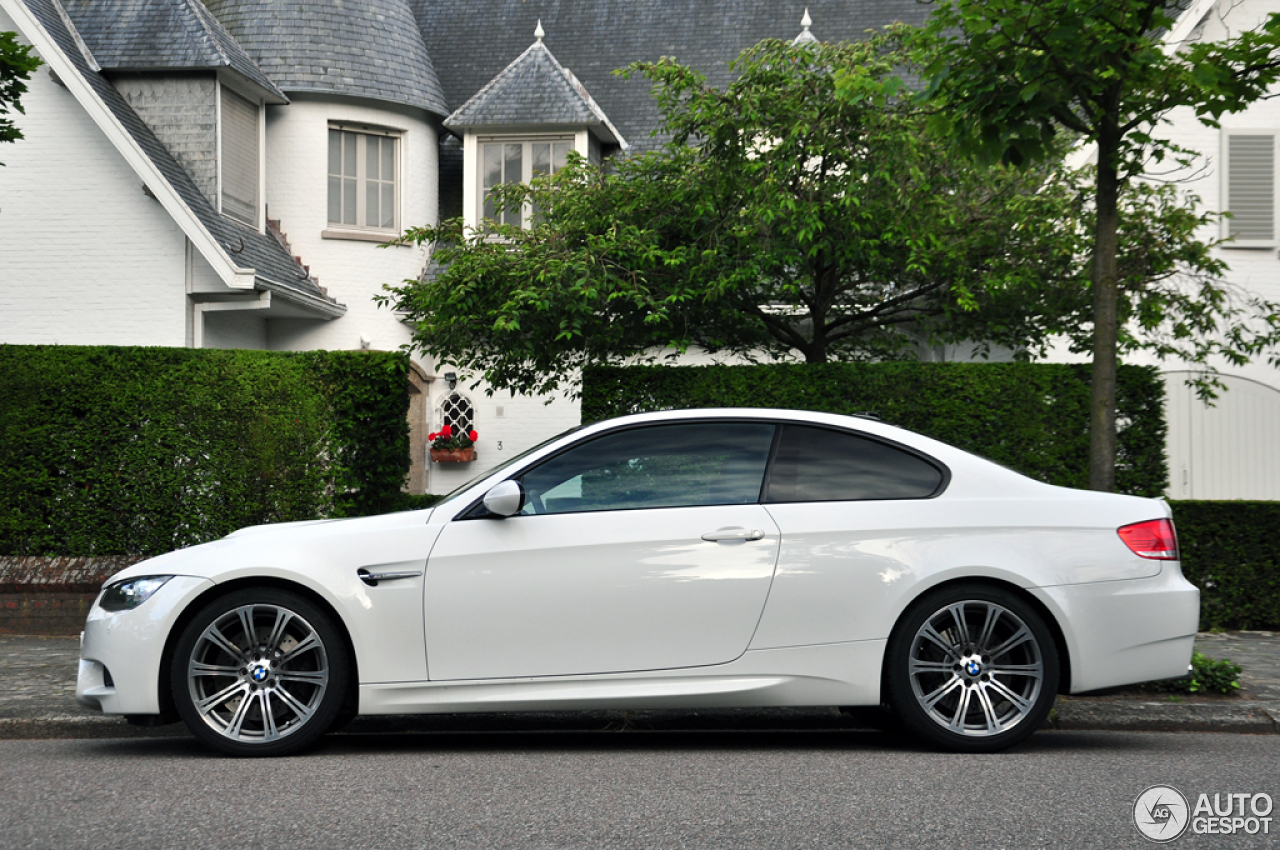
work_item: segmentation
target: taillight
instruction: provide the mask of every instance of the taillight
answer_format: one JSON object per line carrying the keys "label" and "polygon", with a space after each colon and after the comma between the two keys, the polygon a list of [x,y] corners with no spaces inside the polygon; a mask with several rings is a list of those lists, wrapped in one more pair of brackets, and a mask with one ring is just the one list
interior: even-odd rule
{"label": "taillight", "polygon": [[1150,559],[1171,560],[1179,560],[1179,555],[1175,529],[1171,519],[1165,518],[1136,523],[1119,528],[1117,533],[1130,550],[1141,557]]}

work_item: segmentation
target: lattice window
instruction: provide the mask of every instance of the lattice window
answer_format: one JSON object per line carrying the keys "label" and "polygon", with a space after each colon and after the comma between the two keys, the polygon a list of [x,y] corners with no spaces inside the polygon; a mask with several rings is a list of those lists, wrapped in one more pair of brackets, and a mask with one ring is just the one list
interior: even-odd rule
{"label": "lattice window", "polygon": [[437,409],[437,429],[446,424],[450,425],[454,433],[465,433],[471,431],[474,427],[474,408],[472,402],[464,396],[456,392],[452,392],[442,400]]}

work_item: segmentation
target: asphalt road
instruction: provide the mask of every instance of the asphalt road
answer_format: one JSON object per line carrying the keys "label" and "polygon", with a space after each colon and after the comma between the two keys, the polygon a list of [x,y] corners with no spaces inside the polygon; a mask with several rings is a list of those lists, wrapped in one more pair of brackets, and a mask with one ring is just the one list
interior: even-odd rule
{"label": "asphalt road", "polygon": [[[213,756],[189,738],[98,740],[0,741],[0,847],[358,847],[572,848],[1042,847],[1151,847],[1130,820],[1135,798],[1151,784],[1172,784],[1194,802],[1198,793],[1265,793],[1280,801],[1280,736],[1042,731],[1014,751],[996,756],[952,756],[917,750],[878,733],[849,731],[684,733],[642,732],[493,732],[329,737],[320,749],[297,758],[237,761]],[[1267,837],[1184,835],[1174,847],[1225,848],[1280,846],[1274,830]]]}

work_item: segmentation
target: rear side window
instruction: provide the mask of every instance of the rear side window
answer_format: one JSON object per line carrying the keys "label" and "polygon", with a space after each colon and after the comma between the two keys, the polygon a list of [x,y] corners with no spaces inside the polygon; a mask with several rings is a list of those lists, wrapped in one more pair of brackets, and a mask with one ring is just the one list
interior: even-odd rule
{"label": "rear side window", "polygon": [[917,499],[930,497],[938,491],[944,480],[943,469],[920,456],[886,444],[846,432],[787,423],[783,428],[776,456],[769,474],[765,501],[772,503],[826,501]]}

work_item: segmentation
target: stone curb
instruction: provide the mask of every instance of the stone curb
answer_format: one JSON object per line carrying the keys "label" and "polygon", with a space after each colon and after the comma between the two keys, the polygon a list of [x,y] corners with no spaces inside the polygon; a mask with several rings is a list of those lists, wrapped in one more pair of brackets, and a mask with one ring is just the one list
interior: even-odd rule
{"label": "stone curb", "polygon": [[[650,712],[516,713],[504,715],[457,715],[369,716],[358,718],[337,734],[356,735],[498,733],[595,733],[603,731],[677,733],[761,732],[840,732],[873,728],[866,721],[834,712],[792,711],[760,713],[744,710],[730,714],[687,712]],[[1060,700],[1042,731],[1210,732],[1256,734],[1280,734],[1280,706],[1256,702],[1231,704]],[[189,735],[183,724],[151,728],[130,726],[122,717],[52,714],[21,718],[0,718],[0,740],[49,739],[166,738]]]}
{"label": "stone curb", "polygon": [[1063,730],[1218,732],[1264,734],[1280,733],[1280,706],[1257,702],[1209,703],[1183,703],[1126,701],[1100,702],[1060,699],[1044,728]]}
{"label": "stone curb", "polygon": [[0,718],[0,740],[133,738],[172,737],[187,734],[185,728],[178,726],[147,728],[130,726],[122,717],[71,715],[46,715],[26,718]]}

